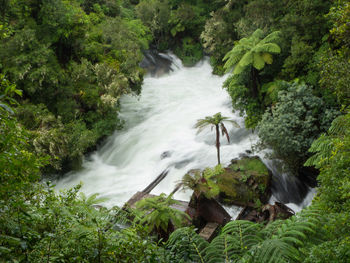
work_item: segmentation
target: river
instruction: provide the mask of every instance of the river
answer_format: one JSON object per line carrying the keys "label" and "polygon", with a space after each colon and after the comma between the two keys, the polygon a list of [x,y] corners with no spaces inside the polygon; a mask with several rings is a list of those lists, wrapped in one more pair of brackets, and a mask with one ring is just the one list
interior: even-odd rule
{"label": "river", "polygon": [[[153,194],[170,193],[188,170],[216,166],[215,130],[207,129],[198,134],[194,126],[198,119],[213,115],[218,112],[235,120],[242,128],[237,128],[227,123],[227,127],[231,140],[229,144],[225,138],[221,136],[221,164],[229,164],[230,160],[251,149],[252,145],[257,141],[258,137],[244,128],[244,122],[237,112],[233,112],[229,95],[222,87],[225,77],[216,76],[211,74],[212,69],[207,58],[192,68],[183,67],[177,58],[173,57],[173,71],[169,74],[158,77],[146,76],[144,82],[140,96],[127,95],[121,98],[121,105],[120,118],[125,119],[125,126],[121,131],[117,131],[109,137],[100,149],[86,158],[80,171],[69,173],[55,184],[58,189],[71,187],[81,182],[83,183],[82,191],[87,195],[99,193],[101,197],[107,198],[105,205],[110,207],[116,205],[121,206],[135,193],[143,189],[161,173],[165,170],[169,170],[169,174],[152,192]],[[175,195],[176,199],[189,200],[190,192],[178,191]]]}

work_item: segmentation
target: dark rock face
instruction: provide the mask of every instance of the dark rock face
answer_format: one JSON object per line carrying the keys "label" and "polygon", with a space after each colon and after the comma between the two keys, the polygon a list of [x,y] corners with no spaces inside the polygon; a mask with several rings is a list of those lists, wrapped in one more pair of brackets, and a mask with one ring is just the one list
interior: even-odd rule
{"label": "dark rock face", "polygon": [[139,66],[145,69],[153,76],[158,76],[158,77],[168,73],[173,70],[172,69],[171,67],[172,63],[172,58],[169,56],[165,54],[159,53],[155,50],[153,49],[149,49],[151,50],[144,51],[144,58],[141,62]]}
{"label": "dark rock face", "polygon": [[225,168],[225,172],[217,177],[218,185],[220,189],[220,193],[219,198],[220,202],[241,206],[255,206],[261,204],[267,203],[271,195],[270,187],[272,174],[257,156],[252,157],[244,156],[243,158],[237,159],[231,161],[231,165]]}
{"label": "dark rock face", "polygon": [[202,194],[198,197],[193,193],[189,204],[189,208],[187,212],[193,219],[194,224],[199,228],[203,227],[206,223],[210,222],[214,222],[223,225],[230,221],[231,217],[221,205],[214,199],[208,199]]}
{"label": "dark rock face", "polygon": [[298,174],[302,182],[303,182],[307,185],[312,188],[317,187],[317,177],[319,174],[319,170],[313,167],[306,167],[304,166],[299,169]]}

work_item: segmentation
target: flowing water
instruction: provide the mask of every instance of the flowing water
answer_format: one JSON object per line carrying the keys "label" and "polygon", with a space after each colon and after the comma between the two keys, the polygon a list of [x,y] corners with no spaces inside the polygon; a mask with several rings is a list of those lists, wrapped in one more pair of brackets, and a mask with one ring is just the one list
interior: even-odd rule
{"label": "flowing water", "polygon": [[[237,128],[227,124],[231,142],[227,143],[226,138],[221,137],[221,160],[223,164],[228,164],[232,158],[236,158],[250,148],[257,141],[257,137],[249,131],[243,128],[243,120],[237,112],[233,113],[230,98],[226,91],[221,88],[226,77],[215,76],[211,74],[212,69],[206,59],[194,67],[188,68],[182,67],[180,61],[174,57],[173,70],[170,74],[157,78],[149,76],[145,78],[140,97],[125,95],[121,100],[121,108],[120,117],[126,121],[123,130],[115,132],[98,151],[89,156],[84,162],[82,170],[68,174],[56,184],[58,189],[71,187],[83,181],[82,191],[88,195],[97,193],[109,200],[104,204],[110,206],[117,205],[121,206],[135,193],[142,190],[160,174],[165,170],[170,171],[167,176],[152,192],[153,194],[170,193],[188,170],[207,167],[216,165],[215,130],[207,129],[198,134],[194,126],[197,120],[220,112],[224,115],[237,121],[242,128]],[[179,191],[175,195],[176,199],[189,200],[190,192]]]}

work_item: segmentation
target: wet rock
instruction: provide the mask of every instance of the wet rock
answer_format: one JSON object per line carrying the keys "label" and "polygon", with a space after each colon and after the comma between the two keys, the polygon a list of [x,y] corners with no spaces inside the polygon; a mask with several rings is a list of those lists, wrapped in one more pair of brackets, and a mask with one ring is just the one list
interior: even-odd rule
{"label": "wet rock", "polygon": [[223,207],[214,199],[208,199],[202,194],[198,197],[194,194],[193,194],[190,201],[189,206],[187,213],[192,217],[193,223],[196,227],[200,228],[204,227],[207,223],[212,222],[219,223],[217,224],[224,225],[230,221],[231,217]]}
{"label": "wet rock", "polygon": [[173,69],[171,68],[172,62],[172,58],[166,54],[158,53],[155,49],[152,49],[144,51],[144,57],[139,66],[147,70],[153,76],[161,76],[168,73]]}
{"label": "wet rock", "polygon": [[189,160],[185,160],[175,163],[174,167],[177,169],[180,169],[184,167],[193,161],[193,159],[187,159]]}
{"label": "wet rock", "polygon": [[[270,222],[279,219],[286,219],[290,217],[295,214],[293,210],[287,206],[282,203],[276,201],[274,205],[268,204],[263,206],[262,211],[263,214],[266,215],[268,214],[268,221]],[[267,218],[263,218],[266,220]]]}
{"label": "wet rock", "polygon": [[219,200],[225,204],[243,206],[257,206],[265,203],[269,200],[271,193],[270,187],[272,174],[260,159],[259,157],[255,156],[253,157],[245,156],[241,158],[232,160],[230,165],[224,169],[224,173],[218,176],[217,179],[218,185],[220,189]]}
{"label": "wet rock", "polygon": [[294,211],[287,206],[282,203],[277,202],[276,201],[274,205],[270,204],[268,204],[264,205],[261,209],[249,206],[246,206],[241,212],[236,219],[237,220],[246,220],[258,223],[263,223],[263,222],[267,223],[280,219],[287,219],[295,214]]}
{"label": "wet rock", "polygon": [[160,156],[160,159],[163,160],[163,159],[171,157],[172,152],[168,151],[163,152]]}
{"label": "wet rock", "polygon": [[220,227],[221,226],[217,223],[213,222],[208,222],[203,229],[199,232],[199,236],[200,236],[204,239],[209,242],[211,242],[217,234]]}

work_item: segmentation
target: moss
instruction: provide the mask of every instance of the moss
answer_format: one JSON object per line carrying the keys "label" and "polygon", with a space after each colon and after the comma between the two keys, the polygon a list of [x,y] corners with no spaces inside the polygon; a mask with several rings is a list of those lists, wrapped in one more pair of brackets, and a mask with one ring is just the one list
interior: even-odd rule
{"label": "moss", "polygon": [[269,188],[271,176],[267,168],[258,157],[244,157],[244,158],[232,161],[230,166],[225,169],[217,178],[218,185],[220,190],[220,198],[224,203],[240,205],[253,205],[266,202],[269,196]]}
{"label": "moss", "polygon": [[244,157],[244,158],[237,160],[233,160],[232,163],[229,168],[236,171],[244,171],[258,173],[264,175],[268,175],[268,170],[264,163],[257,157],[251,157],[253,158],[248,157]]}

